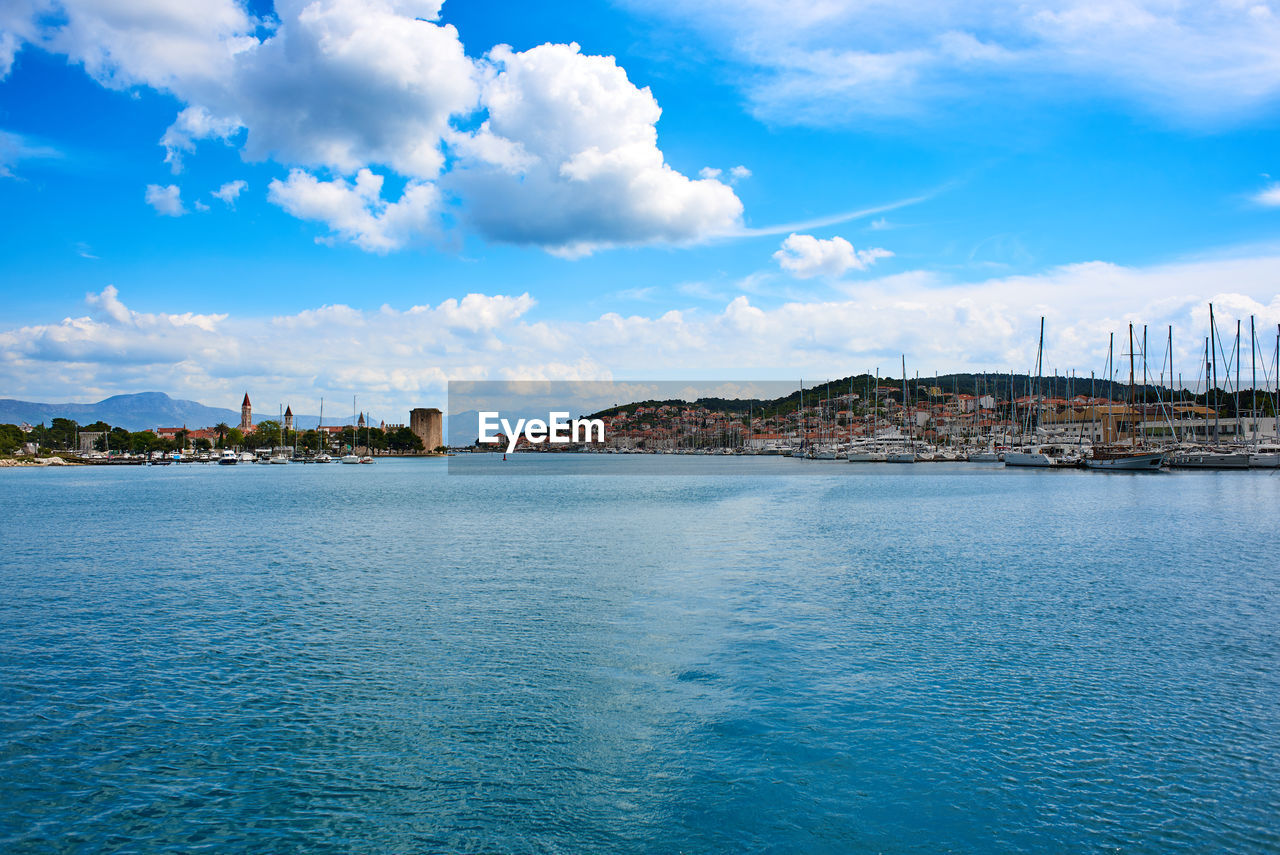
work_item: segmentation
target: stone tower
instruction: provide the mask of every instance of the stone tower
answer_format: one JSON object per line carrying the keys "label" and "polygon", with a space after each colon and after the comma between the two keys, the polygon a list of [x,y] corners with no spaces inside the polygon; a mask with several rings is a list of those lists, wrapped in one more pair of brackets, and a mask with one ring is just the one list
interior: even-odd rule
{"label": "stone tower", "polygon": [[251,432],[253,428],[252,419],[251,405],[249,397],[246,391],[241,407],[241,419],[239,427],[241,431],[246,433]]}
{"label": "stone tower", "polygon": [[286,432],[294,430],[294,418],[292,413],[291,406],[287,406],[284,415],[284,429]]}
{"label": "stone tower", "polygon": [[442,427],[442,411],[436,408],[416,408],[410,411],[410,429],[421,440],[426,451],[431,452],[443,444]]}

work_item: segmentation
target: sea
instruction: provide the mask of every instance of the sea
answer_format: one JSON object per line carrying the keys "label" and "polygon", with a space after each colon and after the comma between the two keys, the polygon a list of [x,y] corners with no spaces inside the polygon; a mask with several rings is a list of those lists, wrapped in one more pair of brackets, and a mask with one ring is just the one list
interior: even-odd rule
{"label": "sea", "polygon": [[580,473],[553,455],[514,455],[513,470],[470,475],[441,460],[382,460],[373,466],[91,467],[0,470],[0,851],[7,853],[213,852],[296,853],[921,853],[960,852],[1277,853],[1280,840],[1280,476],[1262,472],[1114,473],[1018,470],[968,464],[856,464],[761,458],[604,457]]}

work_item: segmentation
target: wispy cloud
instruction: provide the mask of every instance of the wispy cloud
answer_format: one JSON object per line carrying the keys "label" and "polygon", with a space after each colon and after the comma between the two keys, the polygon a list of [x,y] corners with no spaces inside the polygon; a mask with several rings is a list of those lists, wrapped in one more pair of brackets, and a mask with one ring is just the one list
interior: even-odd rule
{"label": "wispy cloud", "polygon": [[1257,204],[1269,207],[1273,207],[1280,206],[1280,182],[1271,182],[1261,190],[1254,194],[1253,199]]}
{"label": "wispy cloud", "polygon": [[725,234],[729,237],[752,237],[777,235],[808,231],[829,227],[922,203],[933,198],[945,188],[939,188],[938,190],[873,207],[855,209],[843,212],[805,220],[760,227],[744,227]]}
{"label": "wispy cloud", "polygon": [[1024,106],[1029,100],[1050,101],[1080,94],[1126,102],[1179,121],[1216,123],[1269,109],[1280,92],[1280,17],[1270,4],[1249,2],[1181,3],[1148,0],[1102,3],[1043,0],[911,0],[892,4],[839,0],[799,6],[786,0],[708,0],[695,4],[626,0],[630,7],[671,20],[701,35],[710,49],[742,70],[738,77],[754,114],[770,123],[824,126],[856,124],[884,118],[926,122],[943,112],[962,116],[970,103],[1004,97]]}
{"label": "wispy cloud", "polygon": [[63,157],[63,153],[55,147],[45,144],[23,135],[0,130],[0,178],[18,178],[15,168],[23,161],[57,159]]}
{"label": "wispy cloud", "polygon": [[922,370],[1028,370],[1034,363],[1039,317],[1046,316],[1048,370],[1102,370],[1109,334],[1131,322],[1174,331],[1176,369],[1194,382],[1211,300],[1221,320],[1254,316],[1270,336],[1280,321],[1280,254],[1191,260],[1139,269],[1096,261],[1064,266],[1033,275],[953,282],[925,270],[843,284],[826,296],[763,301],[748,289],[769,290],[768,273],[720,305],[688,310],[658,305],[642,314],[606,312],[589,321],[533,320],[534,296],[473,294],[431,305],[363,310],[334,304],[272,318],[180,311],[145,313],[130,309],[113,287],[88,296],[89,314],[0,331],[0,388],[15,397],[77,399],[87,388],[110,393],[156,388],[210,403],[234,403],[243,389],[259,390],[271,400],[346,396],[355,391],[376,411],[398,421],[411,406],[442,404],[448,379],[605,379],[629,376],[757,377],[834,376],[888,364],[902,353]]}

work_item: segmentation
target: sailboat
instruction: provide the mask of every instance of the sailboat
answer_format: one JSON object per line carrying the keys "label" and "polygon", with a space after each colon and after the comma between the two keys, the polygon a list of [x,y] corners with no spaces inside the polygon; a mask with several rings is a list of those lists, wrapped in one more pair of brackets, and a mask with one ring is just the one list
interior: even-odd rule
{"label": "sailboat", "polygon": [[[357,464],[361,462],[360,457],[354,453],[358,436],[358,423],[353,429],[352,443],[348,453],[342,456],[340,460],[341,464]],[[353,395],[353,412],[358,412],[356,409],[356,399]]]}
{"label": "sailboat", "polygon": [[289,457],[285,455],[284,451],[283,416],[283,406],[280,410],[279,435],[279,445],[276,453],[271,456],[268,463],[275,464],[287,464],[290,462]]}
{"label": "sailboat", "polygon": [[851,442],[851,446],[846,456],[849,462],[886,462],[886,454],[879,446],[877,440],[878,426],[878,415],[879,373],[878,365],[875,369],[874,391],[869,393],[868,398],[872,399],[872,411],[870,437],[855,443]]}
{"label": "sailboat", "polygon": [[371,432],[372,428],[371,423],[371,417],[365,418],[366,428],[366,444],[365,449],[367,453],[359,458],[359,464],[373,464],[374,460],[371,454]]}
{"label": "sailboat", "polygon": [[324,449],[326,445],[326,437],[323,431],[323,417],[324,401],[322,396],[320,404],[320,414],[317,429],[319,448],[319,452],[314,458],[310,458],[313,462],[320,463],[329,463],[333,460]]}
{"label": "sailboat", "polygon": [[1093,470],[1114,471],[1159,471],[1164,462],[1165,453],[1161,451],[1140,450],[1137,441],[1137,420],[1134,390],[1134,356],[1133,325],[1129,324],[1130,352],[1129,404],[1130,422],[1130,444],[1127,449],[1118,445],[1094,445],[1092,456],[1084,459],[1085,467]]}
{"label": "sailboat", "polygon": [[893,463],[916,463],[915,451],[911,447],[910,433],[908,426],[908,398],[907,377],[905,365],[905,355],[903,355],[902,363],[903,371],[903,382],[902,386],[903,394],[902,408],[903,414],[903,421],[902,425],[904,446],[901,450],[891,451],[886,454],[886,462]]}
{"label": "sailboat", "polygon": [[[1077,460],[1067,457],[1064,448],[1052,445],[1038,445],[1033,443],[1016,450],[1007,450],[1004,455],[1004,466],[1009,467],[1046,468],[1063,468],[1077,466]],[[1029,395],[1023,439],[1030,433],[1033,439],[1035,428],[1033,424],[1036,404],[1040,403],[1040,381],[1043,369],[1044,318],[1042,316],[1036,362],[1034,394]],[[1015,391],[1011,376],[1010,389],[1010,398],[1015,399]]]}

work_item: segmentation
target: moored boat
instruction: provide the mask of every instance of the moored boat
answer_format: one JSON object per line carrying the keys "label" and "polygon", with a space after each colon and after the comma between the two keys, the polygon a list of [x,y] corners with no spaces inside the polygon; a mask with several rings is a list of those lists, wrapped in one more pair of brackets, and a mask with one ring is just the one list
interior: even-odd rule
{"label": "moored boat", "polygon": [[1092,470],[1115,471],[1160,471],[1167,455],[1161,451],[1138,450],[1095,445],[1092,456],[1084,458],[1083,462],[1085,467]]}
{"label": "moored boat", "polygon": [[1004,466],[1009,467],[1042,468],[1066,468],[1075,467],[1079,460],[1066,454],[1063,449],[1057,446],[1031,446],[1022,449],[1006,451],[1004,455]]}
{"label": "moored boat", "polygon": [[1171,468],[1188,469],[1241,470],[1250,468],[1250,454],[1246,452],[1234,452],[1215,450],[1188,450],[1174,453],[1169,460]]}

